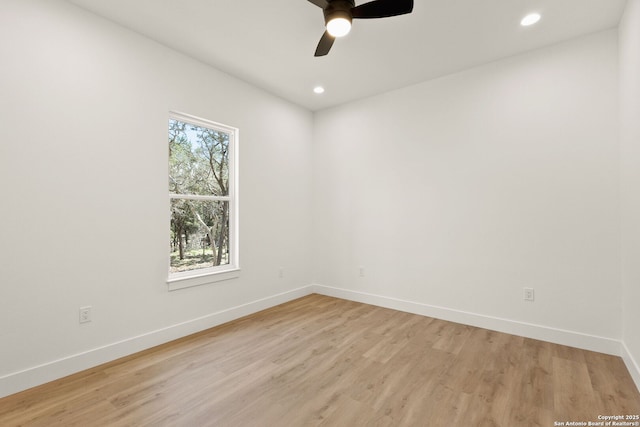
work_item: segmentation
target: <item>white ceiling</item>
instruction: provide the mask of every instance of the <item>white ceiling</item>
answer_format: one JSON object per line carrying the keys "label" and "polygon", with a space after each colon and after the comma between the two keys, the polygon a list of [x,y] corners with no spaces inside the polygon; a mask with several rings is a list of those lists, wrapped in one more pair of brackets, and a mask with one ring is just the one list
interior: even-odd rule
{"label": "white ceiling", "polygon": [[[351,34],[337,40],[328,56],[317,58],[313,56],[318,41],[324,30],[323,10],[304,0],[67,0],[82,7],[272,93],[312,110],[317,110],[431,79],[477,65],[579,36],[617,26],[626,0],[416,0],[413,14],[376,20],[355,20]],[[518,22],[527,12],[536,11],[542,14],[542,20],[532,27],[521,27]],[[323,85],[327,92],[317,96],[312,90],[315,85]]]}

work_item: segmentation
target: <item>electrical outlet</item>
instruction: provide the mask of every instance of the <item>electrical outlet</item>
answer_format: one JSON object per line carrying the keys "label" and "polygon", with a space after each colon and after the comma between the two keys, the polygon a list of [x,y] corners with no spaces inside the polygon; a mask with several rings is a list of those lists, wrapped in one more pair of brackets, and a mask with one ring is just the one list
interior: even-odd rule
{"label": "electrical outlet", "polygon": [[360,266],[359,269],[359,275],[360,277],[364,277],[365,275],[365,270],[363,266]]}
{"label": "electrical outlet", "polygon": [[91,311],[92,307],[91,306],[87,306],[85,307],[81,307],[79,310],[79,323],[87,323],[92,321],[91,315]]}
{"label": "electrical outlet", "polygon": [[283,278],[284,276],[284,268],[282,267],[281,266],[278,270],[278,276],[279,278]]}
{"label": "electrical outlet", "polygon": [[524,300],[527,301],[534,301],[534,289],[532,288],[523,288],[524,294]]}

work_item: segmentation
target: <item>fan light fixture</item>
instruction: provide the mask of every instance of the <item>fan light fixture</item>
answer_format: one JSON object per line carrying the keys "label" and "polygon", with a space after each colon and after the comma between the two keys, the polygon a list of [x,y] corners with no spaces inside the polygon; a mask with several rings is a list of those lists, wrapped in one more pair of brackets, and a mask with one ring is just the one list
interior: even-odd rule
{"label": "fan light fixture", "polygon": [[341,37],[346,36],[350,32],[351,26],[351,22],[347,19],[342,17],[338,17],[333,19],[328,22],[326,26],[327,30],[332,36],[337,37]]}

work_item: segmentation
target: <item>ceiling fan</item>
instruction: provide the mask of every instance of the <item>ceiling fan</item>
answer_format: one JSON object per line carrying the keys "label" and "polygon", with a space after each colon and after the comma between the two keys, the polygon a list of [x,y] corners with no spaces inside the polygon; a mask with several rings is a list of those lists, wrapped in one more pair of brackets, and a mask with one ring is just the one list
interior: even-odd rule
{"label": "ceiling fan", "polygon": [[368,19],[390,17],[410,13],[413,9],[413,0],[376,0],[356,6],[354,0],[307,0],[310,2],[323,9],[325,20],[326,30],[320,40],[314,56],[318,57],[327,55],[337,37],[342,37],[350,32],[352,19]]}

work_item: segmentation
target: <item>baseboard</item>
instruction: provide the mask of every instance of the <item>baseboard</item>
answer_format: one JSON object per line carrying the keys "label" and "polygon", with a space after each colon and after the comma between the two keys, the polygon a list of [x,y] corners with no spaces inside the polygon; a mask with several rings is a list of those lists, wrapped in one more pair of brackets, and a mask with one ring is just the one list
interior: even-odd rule
{"label": "baseboard", "polygon": [[622,352],[621,356],[627,368],[639,391],[640,391],[640,366],[634,358],[628,348],[624,342],[622,342]]}
{"label": "baseboard", "polygon": [[549,342],[613,355],[621,356],[621,342],[614,339],[533,324],[507,319],[489,316],[404,300],[384,296],[315,284],[312,289],[314,293],[360,302],[459,323]]}
{"label": "baseboard", "polygon": [[192,334],[289,301],[312,293],[313,286],[309,285],[265,298],[220,311],[165,328],[157,330],[67,357],[0,377],[0,398],[88,369],[146,349]]}

